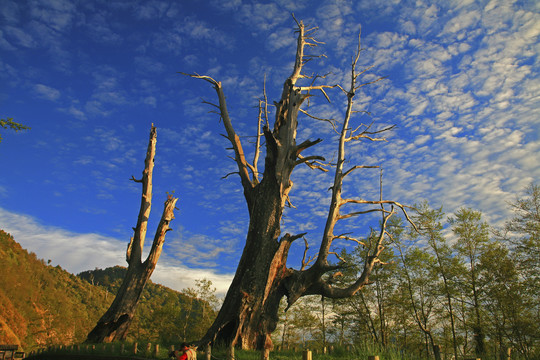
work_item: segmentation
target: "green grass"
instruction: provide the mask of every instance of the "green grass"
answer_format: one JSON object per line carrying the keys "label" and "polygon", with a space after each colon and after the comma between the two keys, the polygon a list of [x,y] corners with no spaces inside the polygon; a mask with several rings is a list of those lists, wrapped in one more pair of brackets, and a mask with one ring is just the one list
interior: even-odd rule
{"label": "green grass", "polygon": [[[348,349],[340,347],[336,347],[333,351],[324,354],[320,351],[312,350],[312,360],[367,360],[370,355],[378,355],[380,360],[422,360],[415,356],[406,356],[406,354],[401,354],[399,350],[389,348],[383,349],[374,345],[369,345],[360,347],[351,347]],[[303,350],[284,350],[282,351],[272,351],[270,354],[270,360],[303,360]],[[260,351],[235,350],[235,360],[260,360]],[[226,350],[216,349],[212,353],[212,360],[227,360]],[[205,355],[199,354],[198,358]]]}
{"label": "green grass", "polygon": [[[48,354],[54,353],[69,354],[78,354],[104,356],[104,355],[125,357],[127,359],[143,359],[164,360],[168,359],[169,348],[160,346],[157,355],[155,353],[155,345],[151,346],[148,352],[148,344],[137,344],[137,354],[134,354],[134,343],[125,342],[121,343],[90,345],[82,344],[78,347],[58,348],[47,350]],[[320,349],[310,349],[312,352],[312,360],[367,360],[369,356],[378,355],[380,360],[428,360],[425,358],[421,358],[416,354],[409,354],[403,353],[398,349],[394,349],[390,347],[384,348],[375,344],[365,344],[360,346],[340,347],[336,347],[324,355]],[[303,360],[303,350],[299,348],[295,350],[270,351],[270,360]],[[261,360],[261,354],[259,351],[247,350],[241,350],[235,349],[234,360]],[[212,360],[228,360],[227,350],[224,348],[212,348]],[[201,350],[197,356],[199,360],[207,360],[205,355]],[[493,360],[497,357],[490,356],[481,358],[484,360]],[[522,358],[513,354],[512,359],[522,359]],[[121,353],[122,343],[124,351]]]}
{"label": "green grass", "polygon": [[[160,347],[156,356],[155,351],[155,345],[152,345],[149,352],[146,344],[138,344],[136,356],[134,353],[134,343],[123,343],[125,351],[121,352],[122,347],[122,343],[115,343],[113,344],[99,344],[94,346],[83,344],[78,347],[57,349],[50,349],[46,353],[79,354],[103,356],[103,355],[118,356],[129,358],[137,357],[137,358],[160,359],[168,359],[169,349]],[[334,351],[324,354],[320,351],[312,350],[312,360],[367,360],[369,355],[378,355],[380,360],[420,360],[416,357],[409,357],[403,356],[397,351],[386,349],[382,350],[372,346],[360,348],[352,348],[348,351],[343,348],[336,348]],[[275,360],[303,360],[303,350],[285,350],[283,351],[274,351],[270,352],[270,359]],[[236,349],[234,359],[237,360],[260,360],[262,354],[258,351],[250,350],[240,350]],[[213,349],[212,354],[212,360],[228,360],[226,349]],[[204,360],[206,355],[202,352],[198,352],[198,360]]]}

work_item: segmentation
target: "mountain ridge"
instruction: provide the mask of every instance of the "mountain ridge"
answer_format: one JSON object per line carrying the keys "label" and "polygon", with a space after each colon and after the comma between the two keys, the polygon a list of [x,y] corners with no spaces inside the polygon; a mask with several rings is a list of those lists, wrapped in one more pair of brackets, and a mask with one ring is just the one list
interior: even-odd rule
{"label": "mountain ridge", "polygon": [[[69,345],[83,342],[89,332],[108,308],[121,284],[126,268],[119,266],[103,269],[88,270],[75,275],[68,272],[59,266],[51,266],[42,259],[38,259],[35,253],[26,251],[8,232],[0,230],[0,265],[2,269],[0,276],[0,343],[18,345],[26,352],[52,345]],[[189,327],[185,325],[187,321],[196,322],[204,305],[201,300],[195,299],[182,293],[149,281],[141,296],[133,322],[127,335],[126,341],[147,341],[167,345],[177,343],[187,338],[195,338],[197,334],[189,333]]]}

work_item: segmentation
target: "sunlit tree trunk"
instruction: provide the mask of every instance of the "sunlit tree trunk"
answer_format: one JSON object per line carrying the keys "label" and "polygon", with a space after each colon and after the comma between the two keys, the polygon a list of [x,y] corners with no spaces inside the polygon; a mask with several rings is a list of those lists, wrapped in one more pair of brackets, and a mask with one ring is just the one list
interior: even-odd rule
{"label": "sunlit tree trunk", "polygon": [[[298,34],[295,62],[292,73],[285,81],[281,97],[275,104],[275,119],[272,129],[269,124],[266,97],[261,107],[257,131],[256,144],[264,135],[266,151],[264,171],[260,174],[257,163],[260,149],[256,148],[253,162],[249,163],[245,156],[240,138],[235,131],[229,115],[222,83],[208,76],[193,74],[186,75],[209,82],[216,91],[219,103],[214,105],[218,110],[232,148],[249,214],[249,226],[243,251],[235,275],[216,319],[199,344],[220,343],[245,349],[269,349],[273,347],[270,335],[277,326],[280,300],[286,295],[289,307],[301,297],[308,295],[317,295],[329,298],[342,298],[351,296],[364,287],[384,247],[386,222],[395,212],[394,207],[404,208],[401,204],[380,198],[373,201],[341,198],[343,179],[354,171],[373,166],[355,166],[346,170],[346,143],[360,140],[381,141],[378,135],[391,127],[377,131],[371,129],[371,125],[350,125],[354,99],[358,89],[368,83],[359,83],[356,66],[360,53],[360,46],[351,65],[351,84],[347,91],[339,85],[315,85],[315,77],[310,85],[302,86],[297,81],[306,78],[302,71],[306,62],[316,57],[304,53],[305,49],[316,46],[318,42],[313,37],[316,28],[307,29],[302,22],[296,21]],[[327,98],[326,89],[339,88],[347,98],[347,106],[340,133],[331,202],[319,251],[314,261],[303,261],[299,270],[286,267],[289,248],[293,242],[306,234],[281,234],[281,220],[284,208],[289,202],[289,193],[293,185],[290,177],[297,166],[306,165],[313,169],[324,169],[323,156],[302,156],[305,150],[318,144],[322,139],[307,140],[297,144],[296,138],[299,112],[305,112],[301,107],[312,91],[320,91]],[[331,284],[331,280],[338,275],[344,264],[332,265],[327,258],[332,254],[330,249],[333,241],[339,238],[356,242],[352,237],[334,234],[334,227],[339,220],[358,216],[370,212],[379,212],[382,218],[380,232],[369,252],[361,273],[352,283],[339,287]],[[375,206],[370,210],[343,213],[339,210],[346,204],[350,206]]]}
{"label": "sunlit tree trunk", "polygon": [[132,321],[140,296],[156,265],[161,253],[165,238],[165,234],[170,230],[169,224],[174,218],[175,205],[178,199],[169,195],[165,203],[163,213],[154,238],[151,250],[146,260],[142,262],[142,252],[146,235],[148,218],[150,214],[152,195],[152,179],[156,141],[156,129],[152,124],[142,179],[134,181],[142,184],[142,194],[140,210],[134,235],[131,239],[127,250],[126,257],[128,268],[121,286],[113,302],[107,311],[99,320],[97,324],[87,336],[86,342],[91,343],[111,342],[117,340],[123,340]]}

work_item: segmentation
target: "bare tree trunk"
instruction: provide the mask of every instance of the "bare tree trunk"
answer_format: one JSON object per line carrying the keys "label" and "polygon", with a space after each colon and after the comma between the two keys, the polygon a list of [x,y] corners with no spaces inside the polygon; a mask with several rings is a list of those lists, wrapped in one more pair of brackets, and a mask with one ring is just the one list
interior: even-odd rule
{"label": "bare tree trunk", "polygon": [[128,265],[127,272],[120,288],[113,302],[108,310],[100,319],[95,327],[88,335],[86,341],[88,343],[105,343],[124,339],[136,309],[140,296],[156,265],[161,253],[166,234],[170,229],[169,225],[174,217],[175,205],[178,199],[169,195],[165,203],[163,213],[153,241],[151,250],[146,260],[142,262],[142,252],[146,235],[147,223],[150,214],[152,195],[152,179],[156,141],[156,129],[152,124],[142,180],[136,180],[132,177],[135,182],[142,183],[142,196],[140,210],[134,235],[131,239],[127,249],[126,258]]}
{"label": "bare tree trunk", "polygon": [[[253,164],[246,160],[240,139],[234,130],[228,111],[221,82],[210,77],[193,74],[186,75],[209,82],[216,90],[219,103],[214,105],[218,109],[233,150],[250,217],[249,226],[244,249],[233,280],[217,318],[199,344],[222,343],[247,349],[269,349],[273,347],[270,335],[277,326],[279,302],[286,295],[289,307],[304,295],[319,295],[331,298],[342,298],[351,296],[368,283],[368,278],[384,247],[382,243],[386,235],[386,222],[394,213],[394,206],[404,207],[394,201],[347,199],[341,197],[343,179],[353,171],[372,166],[355,166],[345,171],[345,142],[363,140],[382,141],[377,136],[382,131],[371,131],[369,126],[354,127],[349,125],[355,93],[358,88],[367,84],[358,84],[356,66],[360,52],[360,46],[351,67],[351,86],[348,91],[337,85],[321,85],[299,86],[296,81],[306,77],[302,72],[304,64],[315,56],[304,55],[304,49],[317,45],[313,37],[316,28],[306,29],[303,23],[296,20],[298,34],[295,64],[291,75],[284,83],[281,99],[275,103],[276,110],[273,130],[269,126],[265,95],[264,108],[260,102],[259,125],[256,144],[260,144],[260,137],[265,136],[266,155],[264,171],[260,180],[257,162],[260,148],[256,147]],[[301,108],[302,103],[310,96],[310,91],[319,90],[328,99],[325,89],[339,87],[347,97],[348,104],[339,142],[339,151],[332,193],[332,199],[320,248],[315,262],[308,268],[310,261],[303,261],[301,270],[286,268],[289,249],[294,240],[301,238],[306,234],[281,236],[280,221],[292,187],[291,174],[298,165],[307,165],[313,169],[322,169],[324,158],[320,156],[301,156],[303,151],[319,143],[321,139],[305,141],[297,145],[296,138],[299,111],[305,113]],[[382,213],[382,225],[378,239],[370,250],[361,275],[351,284],[341,287],[331,284],[332,277],[339,275],[344,263],[332,266],[328,260],[332,243],[337,238],[360,242],[346,235],[334,235],[333,231],[337,221],[374,211]],[[370,210],[341,214],[339,210],[345,204],[369,205],[377,207]],[[260,134],[260,126],[263,116],[266,121]],[[392,210],[385,210],[384,204],[392,205]],[[331,276],[323,279],[325,273]]]}

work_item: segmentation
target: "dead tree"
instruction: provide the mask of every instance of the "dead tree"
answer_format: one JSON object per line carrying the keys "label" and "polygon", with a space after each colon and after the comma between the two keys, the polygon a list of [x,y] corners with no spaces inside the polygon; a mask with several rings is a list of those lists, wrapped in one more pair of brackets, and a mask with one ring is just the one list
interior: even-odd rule
{"label": "dead tree", "polygon": [[[379,135],[393,127],[371,131],[371,125],[360,125],[354,128],[351,122],[354,98],[359,88],[369,83],[359,83],[359,76],[367,70],[359,72],[356,68],[361,51],[359,37],[358,48],[351,64],[351,82],[347,89],[339,85],[316,85],[314,80],[307,86],[298,86],[298,80],[307,78],[302,71],[305,64],[316,56],[305,54],[305,50],[320,43],[313,38],[316,28],[306,28],[303,23],[296,20],[298,34],[295,64],[291,75],[286,79],[280,100],[275,103],[275,119],[272,130],[269,125],[266,99],[260,103],[259,124],[254,161],[250,164],[245,156],[241,141],[234,129],[229,114],[221,82],[207,76],[195,74],[182,74],[209,82],[217,92],[218,103],[213,105],[217,108],[232,147],[249,214],[249,225],[245,245],[235,275],[216,319],[203,338],[199,341],[199,345],[219,343],[244,349],[272,349],[271,334],[277,326],[279,302],[286,295],[289,307],[302,296],[319,295],[329,298],[342,298],[352,296],[366,285],[370,274],[385,246],[386,225],[396,206],[405,211],[404,206],[394,201],[381,199],[369,200],[342,198],[342,186],[344,178],[357,170],[374,166],[355,166],[345,169],[347,142],[365,140],[378,141],[385,140]],[[325,169],[323,156],[302,156],[303,151],[320,143],[321,139],[307,140],[297,144],[296,138],[299,112],[308,113],[300,107],[313,91],[320,91],[328,101],[327,91],[331,88],[340,89],[347,98],[347,110],[341,126],[334,180],[331,188],[332,198],[317,258],[306,259],[305,253],[300,269],[286,268],[286,262],[291,244],[306,234],[286,234],[281,236],[281,220],[284,208],[289,200],[289,193],[292,187],[291,174],[296,167],[306,165],[313,169]],[[375,244],[370,250],[361,273],[355,282],[341,287],[331,281],[345,265],[341,260],[334,264],[330,259],[332,242],[338,238],[362,243],[348,234],[334,234],[337,221],[374,212],[382,214],[381,226]],[[263,135],[265,140],[265,164],[262,176],[258,169],[259,147]],[[371,208],[350,212],[344,212],[344,205],[367,206]],[[260,123],[265,123],[260,134]]]}
{"label": "dead tree", "polygon": [[169,194],[165,203],[163,213],[157,228],[150,252],[146,260],[142,262],[142,255],[147,229],[147,223],[150,215],[152,196],[152,179],[157,136],[156,129],[152,123],[142,179],[138,180],[132,176],[131,180],[142,184],[142,193],[140,209],[136,226],[134,230],[134,235],[130,240],[126,254],[126,260],[128,264],[127,272],[120,288],[113,302],[107,311],[100,319],[95,327],[88,335],[86,341],[88,343],[106,343],[118,340],[123,340],[134,316],[137,304],[145,285],[153,272],[162,251],[166,233],[171,230],[169,224],[174,218],[175,205],[178,199]]}

